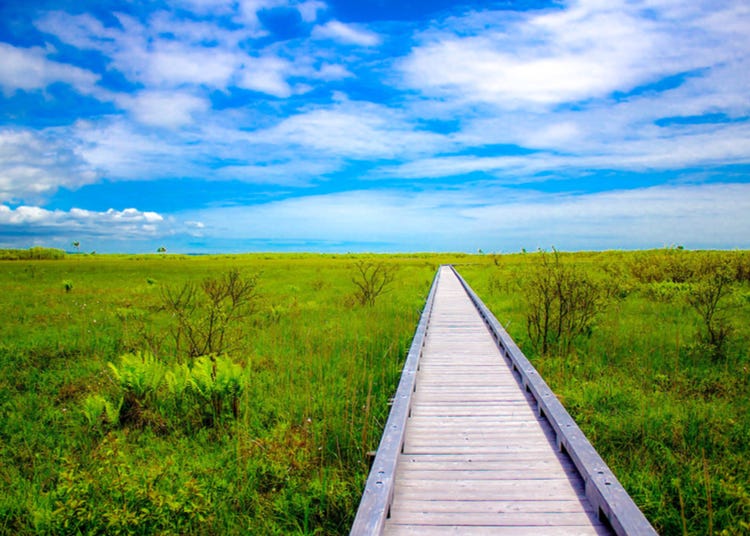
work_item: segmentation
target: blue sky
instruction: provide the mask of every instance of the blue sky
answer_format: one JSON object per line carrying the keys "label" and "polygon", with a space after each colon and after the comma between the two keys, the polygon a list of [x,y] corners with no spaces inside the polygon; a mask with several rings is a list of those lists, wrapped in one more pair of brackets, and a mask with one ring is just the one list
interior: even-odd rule
{"label": "blue sky", "polygon": [[745,0],[411,1],[238,0],[74,1],[0,2],[0,247],[44,246],[105,252],[151,252],[162,246],[173,252],[302,251],[510,251],[552,247],[575,250],[652,248],[679,244],[689,248],[750,248],[750,7]]}

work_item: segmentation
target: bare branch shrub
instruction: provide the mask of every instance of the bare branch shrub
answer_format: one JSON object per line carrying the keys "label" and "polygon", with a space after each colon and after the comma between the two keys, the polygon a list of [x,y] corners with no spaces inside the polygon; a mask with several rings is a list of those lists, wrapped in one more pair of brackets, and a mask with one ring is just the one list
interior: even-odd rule
{"label": "bare branch shrub", "polygon": [[161,293],[163,305],[166,311],[172,314],[175,323],[171,329],[171,334],[175,342],[177,355],[185,355],[190,358],[214,354],[220,354],[228,351],[230,331],[238,327],[238,323],[255,312],[258,296],[256,289],[258,280],[258,275],[245,277],[236,269],[231,269],[221,277],[204,279],[199,285],[189,282],[178,288],[163,287]]}
{"label": "bare branch shrub", "polygon": [[377,262],[366,260],[359,260],[354,265],[354,273],[352,281],[357,288],[354,295],[357,302],[361,305],[373,306],[377,297],[384,293],[393,282],[395,278],[396,266],[390,266],[383,262]]}

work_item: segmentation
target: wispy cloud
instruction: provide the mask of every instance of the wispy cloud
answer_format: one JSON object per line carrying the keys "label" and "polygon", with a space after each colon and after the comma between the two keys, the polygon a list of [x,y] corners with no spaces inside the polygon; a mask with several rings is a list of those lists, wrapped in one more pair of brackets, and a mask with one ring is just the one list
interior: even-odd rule
{"label": "wispy cloud", "polygon": [[[747,37],[738,35],[738,28],[747,28],[750,15],[746,9],[731,5],[727,10],[717,10],[714,4],[699,5],[651,2],[652,5],[582,0],[560,9],[554,9],[541,14],[533,13],[509,17],[502,13],[477,13],[456,21],[450,28],[425,32],[422,42],[401,64],[406,83],[430,95],[450,95],[453,99],[485,102],[511,109],[522,106],[553,105],[606,97],[616,91],[629,91],[641,85],[658,81],[667,76],[713,67],[748,56],[747,48],[726,45],[738,39],[747,43]],[[732,16],[734,22],[726,27],[721,22]]]}
{"label": "wispy cloud", "polygon": [[313,32],[313,38],[320,39],[332,39],[343,43],[369,47],[378,45],[381,41],[380,37],[375,33],[365,29],[357,28],[356,26],[345,24],[339,21],[334,20],[316,27]]}
{"label": "wispy cloud", "polygon": [[307,196],[250,207],[235,207],[201,211],[194,215],[205,223],[205,234],[241,239],[243,228],[253,228],[255,238],[310,241],[323,237],[335,243],[371,243],[373,248],[455,250],[458,243],[463,251],[515,251],[555,246],[567,249],[600,249],[619,243],[642,248],[681,244],[691,248],[748,246],[744,214],[750,209],[750,184],[716,184],[688,186],[667,186],[581,195],[540,193],[498,189],[462,189],[439,192],[405,193],[393,190],[357,191],[321,196]]}
{"label": "wispy cloud", "polygon": [[99,76],[89,71],[72,65],[51,60],[47,56],[55,51],[39,47],[23,48],[0,42],[0,56],[2,60],[0,64],[0,86],[7,97],[18,90],[34,90],[43,89],[51,84],[59,82],[71,85],[82,93],[89,94],[95,91],[95,85],[98,80]]}
{"label": "wispy cloud", "polygon": [[302,147],[309,151],[324,151],[333,155],[363,159],[393,158],[399,156],[416,155],[435,150],[450,143],[445,137],[432,132],[418,130],[402,112],[367,102],[344,100],[330,107],[316,109],[291,116],[272,128],[257,132],[252,136],[260,143],[269,143],[279,145],[287,144]]}

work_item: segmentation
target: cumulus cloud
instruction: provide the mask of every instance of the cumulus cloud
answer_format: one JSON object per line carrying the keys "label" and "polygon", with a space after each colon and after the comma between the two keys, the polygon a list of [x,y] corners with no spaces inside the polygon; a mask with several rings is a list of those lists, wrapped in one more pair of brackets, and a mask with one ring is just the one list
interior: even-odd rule
{"label": "cumulus cloud", "polygon": [[165,232],[163,226],[165,218],[156,212],[140,211],[134,208],[128,208],[119,211],[114,209],[100,212],[74,208],[68,211],[58,210],[49,210],[36,206],[22,206],[11,208],[5,205],[0,205],[0,230],[10,235],[25,234],[56,236],[63,234],[80,237],[110,237],[116,240],[153,237]]}
{"label": "cumulus cloud", "polygon": [[[234,87],[253,90],[279,98],[285,98],[310,89],[315,81],[340,79],[350,75],[345,66],[331,64],[336,55],[320,48],[313,49],[299,44],[251,45],[250,41],[266,34],[257,16],[260,11],[286,4],[277,0],[245,0],[239,3],[216,0],[185,0],[175,4],[205,16],[231,13],[237,17],[237,25],[231,29],[215,20],[190,20],[166,11],[157,11],[144,21],[122,13],[115,13],[116,25],[106,26],[90,14],[74,15],[59,11],[45,14],[36,23],[38,28],[75,47],[99,51],[108,59],[111,68],[123,74],[128,80],[143,85],[147,91],[160,91],[192,89],[193,93],[215,89],[224,91]],[[288,6],[299,11],[303,21],[311,24],[326,5],[315,0],[309,0]],[[356,30],[340,25],[338,39],[370,43],[374,37],[363,30]],[[290,83],[291,78],[308,80]]]}
{"label": "cumulus cloud", "polygon": [[87,70],[71,65],[54,61],[47,58],[50,51],[40,47],[24,48],[16,47],[9,44],[0,42],[0,56],[2,60],[0,64],[0,85],[6,97],[18,90],[31,90],[42,89],[53,83],[60,82],[71,85],[81,93],[89,94],[95,91],[95,86],[99,76]]}

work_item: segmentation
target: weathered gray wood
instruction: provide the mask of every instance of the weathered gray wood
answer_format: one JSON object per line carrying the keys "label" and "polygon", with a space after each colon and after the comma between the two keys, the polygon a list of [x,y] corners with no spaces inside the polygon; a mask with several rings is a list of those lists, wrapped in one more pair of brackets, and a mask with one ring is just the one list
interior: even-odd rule
{"label": "weathered gray wood", "polygon": [[582,505],[578,500],[512,500],[508,501],[490,500],[455,500],[429,501],[413,499],[400,499],[399,510],[406,512],[423,512],[427,510],[439,513],[523,513],[528,514],[551,513],[580,512],[583,507],[585,511],[592,512],[590,504]]}
{"label": "weathered gray wood", "polygon": [[439,270],[435,277],[413,339],[385,428],[376,456],[370,471],[356,517],[351,529],[351,535],[373,535],[382,533],[393,495],[393,481],[399,454],[403,445],[404,433],[411,403],[411,397],[414,390],[414,384],[430,315],[440,276]]}
{"label": "weathered gray wood", "polygon": [[611,534],[604,526],[584,526],[550,527],[533,526],[523,527],[472,526],[469,531],[465,526],[448,525],[444,526],[406,525],[393,524],[384,534],[397,534],[403,536],[445,536],[449,535],[458,536],[497,536],[600,536]]}
{"label": "weathered gray wood", "polygon": [[[586,502],[581,479],[570,477],[573,466],[554,447],[554,434],[534,409],[532,397],[523,391],[500,355],[497,345],[458,279],[447,269],[448,274],[441,275],[441,286],[437,292],[415,386],[403,449],[397,469],[391,514],[386,523],[386,533],[397,534],[417,525],[426,535],[451,525],[464,527],[464,534],[493,525],[497,530],[510,526],[523,529],[525,525],[547,527],[566,522],[576,527],[588,525],[588,533],[596,533],[597,521],[594,508]],[[532,512],[509,512],[517,518],[496,515],[503,510],[489,511],[475,508],[477,504],[525,504]],[[546,507],[542,503],[567,504],[545,517]]]}
{"label": "weathered gray wood", "polygon": [[394,524],[459,525],[468,527],[475,526],[522,527],[535,526],[539,527],[560,526],[578,526],[590,524],[589,514],[580,511],[572,512],[538,512],[533,516],[528,515],[528,512],[448,512],[428,513],[399,510],[399,512],[392,517],[390,522]]}
{"label": "weathered gray wood", "polygon": [[577,425],[564,408],[549,387],[494,316],[467,283],[454,269],[455,273],[487,324],[504,356],[509,360],[512,366],[520,375],[522,384],[533,396],[540,410],[549,421],[556,434],[557,446],[571,457],[585,483],[587,497],[618,535],[656,535],[656,532]]}
{"label": "weathered gray wood", "polygon": [[[580,463],[592,454],[586,451],[567,457],[570,436],[561,436],[561,429],[571,429],[572,419],[553,423],[547,419],[562,407],[527,361],[512,359],[518,350],[512,342],[505,344],[499,325],[468,286],[452,268],[442,267],[437,274],[411,348],[388,421],[351,534],[505,534],[609,534],[608,522],[617,530],[619,516],[609,517],[612,506],[591,500],[591,481],[579,477]],[[550,396],[560,407],[548,402]],[[634,531],[628,534],[654,534]]]}

